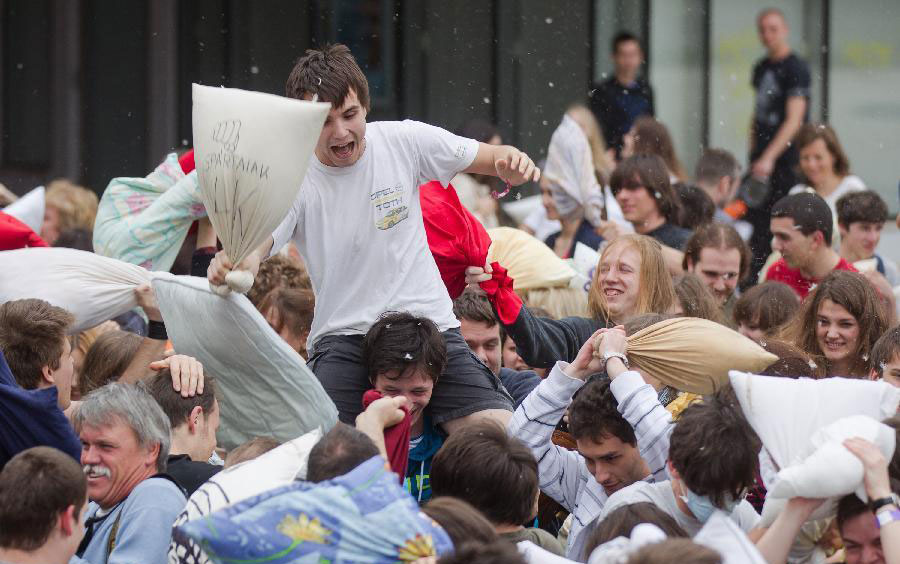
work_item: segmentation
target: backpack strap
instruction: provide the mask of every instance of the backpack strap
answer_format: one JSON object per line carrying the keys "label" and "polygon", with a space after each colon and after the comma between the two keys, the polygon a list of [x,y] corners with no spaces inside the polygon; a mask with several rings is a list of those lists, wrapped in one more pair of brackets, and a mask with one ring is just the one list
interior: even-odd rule
{"label": "backpack strap", "polygon": [[[107,545],[107,550],[106,554],[107,560],[114,549],[116,544],[116,539],[120,524],[122,512],[120,510],[111,529]],[[160,478],[168,480],[178,488],[181,493],[187,497],[185,489],[171,476],[165,473],[157,473],[149,478]]]}

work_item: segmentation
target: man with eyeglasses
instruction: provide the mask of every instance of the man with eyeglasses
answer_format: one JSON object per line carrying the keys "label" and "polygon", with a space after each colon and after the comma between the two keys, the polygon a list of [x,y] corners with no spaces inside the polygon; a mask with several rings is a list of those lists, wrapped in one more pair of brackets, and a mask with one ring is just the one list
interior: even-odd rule
{"label": "man with eyeglasses", "polygon": [[727,314],[727,319],[731,318],[730,311],[733,306],[735,290],[738,284],[749,272],[751,254],[747,245],[732,226],[714,222],[697,229],[687,242],[682,266],[685,270],[698,276],[709,288]]}

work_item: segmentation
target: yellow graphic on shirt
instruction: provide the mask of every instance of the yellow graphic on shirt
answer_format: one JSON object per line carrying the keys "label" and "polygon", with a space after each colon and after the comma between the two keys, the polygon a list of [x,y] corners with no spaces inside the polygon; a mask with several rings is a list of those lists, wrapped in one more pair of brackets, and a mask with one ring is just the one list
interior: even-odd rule
{"label": "yellow graphic on shirt", "polygon": [[370,195],[370,199],[375,211],[375,226],[381,230],[386,230],[391,228],[403,221],[409,216],[409,209],[405,201],[406,195],[402,184],[398,184],[373,191]]}

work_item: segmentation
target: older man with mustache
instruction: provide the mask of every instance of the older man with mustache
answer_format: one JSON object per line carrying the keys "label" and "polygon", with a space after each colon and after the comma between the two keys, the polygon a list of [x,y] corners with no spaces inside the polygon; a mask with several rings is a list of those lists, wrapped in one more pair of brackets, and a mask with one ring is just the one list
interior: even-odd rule
{"label": "older man with mustache", "polygon": [[170,424],[165,414],[153,398],[141,386],[113,383],[96,390],[87,396],[73,417],[73,423],[82,443],[81,461],[87,480],[88,497],[91,501],[87,513],[85,536],[70,564],[75,563],[101,564],[119,562],[165,563],[173,522],[186,503],[182,490],[164,473],[170,445]]}

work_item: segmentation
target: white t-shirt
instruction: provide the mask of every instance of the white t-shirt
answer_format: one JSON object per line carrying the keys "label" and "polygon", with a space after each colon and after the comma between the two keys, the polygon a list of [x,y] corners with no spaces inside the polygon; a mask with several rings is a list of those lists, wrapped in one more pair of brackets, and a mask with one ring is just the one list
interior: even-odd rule
{"label": "white t-shirt", "polygon": [[[690,537],[696,535],[704,524],[692,517],[685,514],[677,505],[670,481],[651,483],[640,481],[616,492],[607,499],[598,522],[604,519],[617,508],[641,502],[650,502],[674,518]],[[756,527],[760,519],[753,506],[743,499],[729,516],[745,533]]]}
{"label": "white t-shirt", "polygon": [[427,243],[419,197],[419,185],[434,179],[446,185],[454,175],[468,167],[474,160],[479,146],[477,141],[460,137],[428,124],[407,120],[400,122],[376,122],[366,125],[365,151],[357,162],[347,167],[326,167],[313,155],[300,191],[285,219],[273,234],[275,252],[293,238],[306,264],[316,297],[314,317],[308,343],[312,345],[321,337],[334,334],[364,334],[383,312],[390,311],[407,311],[430,318],[442,331],[460,326],[452,311],[452,304]]}

